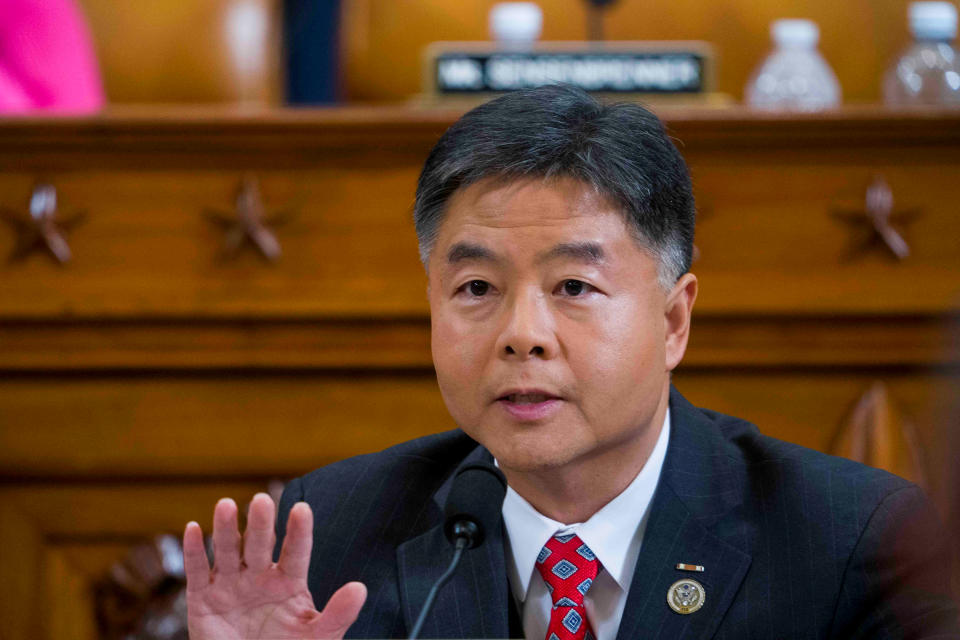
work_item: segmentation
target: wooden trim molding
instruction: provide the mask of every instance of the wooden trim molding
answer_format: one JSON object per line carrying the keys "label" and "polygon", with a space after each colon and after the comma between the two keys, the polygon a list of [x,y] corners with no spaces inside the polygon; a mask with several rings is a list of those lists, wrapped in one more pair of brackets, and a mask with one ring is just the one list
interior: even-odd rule
{"label": "wooden trim molding", "polygon": [[[291,320],[268,318],[176,319],[0,320],[0,372],[172,369],[176,370],[271,369],[351,370],[432,369],[429,319],[425,317],[400,318],[313,319]],[[696,315],[683,367],[856,366],[904,365],[937,366],[960,364],[960,348],[947,329],[949,319],[935,316],[852,317],[746,316]]]}
{"label": "wooden trim molding", "polygon": [[[275,166],[279,159],[286,165],[311,163],[335,151],[340,154],[375,148],[424,158],[431,145],[466,109],[405,106],[354,106],[319,109],[246,110],[223,107],[112,108],[97,116],[65,119],[21,118],[0,120],[0,161],[23,170],[25,161],[44,158],[55,166],[87,166],[92,153],[102,162],[114,164],[139,155],[153,167],[163,163],[164,154],[176,153],[181,167],[189,149],[191,164],[204,164],[214,155],[226,160],[235,153],[257,148],[263,166]],[[751,149],[782,146],[795,149],[827,145],[836,150],[849,146],[902,145],[949,148],[960,144],[960,115],[954,110],[936,108],[899,110],[878,106],[852,106],[832,111],[809,114],[764,114],[742,107],[664,107],[655,109],[673,136],[682,142],[685,151],[698,148]]]}

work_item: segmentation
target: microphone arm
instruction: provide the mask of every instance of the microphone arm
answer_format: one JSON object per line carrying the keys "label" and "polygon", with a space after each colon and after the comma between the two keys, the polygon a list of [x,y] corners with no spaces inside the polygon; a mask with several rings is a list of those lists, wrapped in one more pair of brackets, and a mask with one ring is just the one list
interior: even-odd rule
{"label": "microphone arm", "polygon": [[415,640],[419,635],[427,616],[440,589],[450,578],[455,572],[465,549],[468,547],[469,543],[466,538],[458,538],[455,544],[453,558],[448,568],[437,580],[430,590],[416,622],[409,636],[409,640]]}
{"label": "microphone arm", "polygon": [[455,538],[453,559],[447,569],[437,580],[430,590],[419,615],[409,636],[409,640],[415,640],[419,635],[427,616],[440,589],[453,575],[465,550],[479,544],[480,532],[476,523],[467,519],[457,520],[452,529],[452,534]]}
{"label": "microphone arm", "polygon": [[[415,640],[419,635],[441,587],[453,576],[465,550],[477,547],[483,543],[487,530],[500,526],[500,512],[506,490],[506,482],[501,472],[491,465],[473,464],[463,468],[458,472],[445,508],[447,518],[443,531],[454,548],[452,562],[431,588],[418,617],[409,635],[409,640]],[[478,503],[477,496],[483,496],[487,499]]]}

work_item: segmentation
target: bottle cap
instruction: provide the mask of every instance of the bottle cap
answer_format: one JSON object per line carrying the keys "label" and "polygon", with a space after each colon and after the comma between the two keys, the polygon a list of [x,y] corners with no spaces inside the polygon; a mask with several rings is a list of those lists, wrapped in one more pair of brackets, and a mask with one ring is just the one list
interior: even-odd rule
{"label": "bottle cap", "polygon": [[910,30],[914,37],[918,39],[943,40],[950,40],[956,37],[957,31],[957,9],[951,2],[941,1],[926,1],[922,2],[913,2],[909,5],[908,14]]}
{"label": "bottle cap", "polygon": [[534,2],[503,2],[494,5],[489,14],[489,25],[491,36],[497,41],[514,44],[531,44],[537,40],[541,34],[543,18],[541,8]]}
{"label": "bottle cap", "polygon": [[804,19],[781,19],[773,22],[770,29],[772,39],[778,46],[801,47],[812,48],[817,44],[819,37],[819,28],[813,21]]}

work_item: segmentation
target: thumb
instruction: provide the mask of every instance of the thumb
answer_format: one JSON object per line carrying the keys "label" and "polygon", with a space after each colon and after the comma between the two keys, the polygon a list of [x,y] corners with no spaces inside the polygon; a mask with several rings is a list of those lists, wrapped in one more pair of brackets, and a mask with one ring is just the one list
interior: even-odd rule
{"label": "thumb", "polygon": [[351,582],[342,586],[331,596],[317,621],[317,633],[324,638],[341,638],[357,618],[367,596],[367,590],[364,584],[359,582]]}

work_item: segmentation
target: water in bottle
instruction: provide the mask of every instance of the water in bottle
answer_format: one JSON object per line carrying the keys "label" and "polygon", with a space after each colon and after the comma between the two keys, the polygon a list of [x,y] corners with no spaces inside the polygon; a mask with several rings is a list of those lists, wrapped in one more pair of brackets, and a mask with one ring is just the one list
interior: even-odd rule
{"label": "water in bottle", "polygon": [[884,81],[884,99],[887,104],[895,106],[928,105],[960,106],[960,58],[953,44],[957,31],[957,8],[949,2],[914,2],[909,5],[908,16],[913,41],[887,72]]}
{"label": "water in bottle", "polygon": [[815,111],[839,106],[841,96],[840,86],[834,73],[817,48],[819,29],[813,21],[796,19],[776,20],[771,26],[771,35],[775,48],[752,74],[745,92],[746,102],[753,108],[768,110],[801,111]]}

